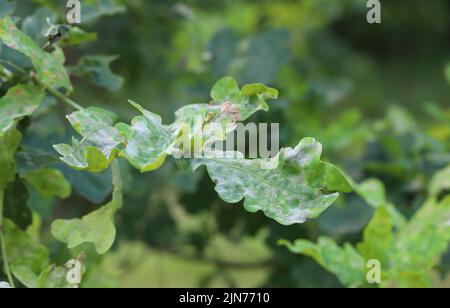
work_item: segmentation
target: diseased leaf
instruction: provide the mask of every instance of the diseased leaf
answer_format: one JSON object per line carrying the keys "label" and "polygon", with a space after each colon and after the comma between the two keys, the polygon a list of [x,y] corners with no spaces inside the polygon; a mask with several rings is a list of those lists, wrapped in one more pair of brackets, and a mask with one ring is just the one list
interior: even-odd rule
{"label": "diseased leaf", "polygon": [[180,129],[180,135],[178,141],[184,145],[193,143],[194,140],[199,140],[202,144],[193,144],[194,148],[182,150],[185,151],[195,152],[203,149],[205,145],[214,143],[219,140],[225,140],[228,134],[236,129],[236,122],[244,121],[259,110],[267,111],[269,107],[265,99],[274,99],[278,97],[278,90],[260,84],[256,84],[244,86],[241,92],[236,81],[230,77],[224,77],[215,84],[211,92],[211,96],[213,100],[210,104],[196,104],[188,105],[180,109],[176,113],[176,120],[172,127],[175,130]]}
{"label": "diseased leaf", "polygon": [[83,79],[87,80],[93,83],[98,86],[102,87],[110,91],[116,92],[121,89],[124,81],[122,77],[112,72],[110,66],[112,62],[119,58],[116,56],[83,56],[75,67],[70,68],[71,73],[76,76]]}
{"label": "diseased leaf", "polygon": [[53,236],[61,242],[67,243],[69,249],[74,248],[84,243],[94,243],[97,253],[104,254],[110,249],[114,242],[116,234],[116,229],[114,223],[114,215],[122,206],[123,201],[122,192],[122,182],[120,178],[120,172],[117,162],[112,165],[113,171],[113,180],[114,188],[112,201],[98,210],[91,213],[85,216],[81,219],[63,220],[60,219],[53,221],[51,231]]}
{"label": "diseased leaf", "polygon": [[59,170],[48,168],[42,168],[30,172],[26,174],[25,179],[28,183],[38,191],[40,195],[47,198],[51,198],[56,197],[62,199],[69,197],[71,193],[71,188],[70,183],[66,180],[64,176]]}
{"label": "diseased leaf", "polygon": [[25,232],[19,229],[13,222],[8,219],[4,219],[3,224],[3,228],[5,236],[5,244],[9,259],[11,268],[13,274],[21,283],[30,288],[36,287],[37,276],[48,266],[49,262],[48,260],[49,254],[46,248],[32,240],[30,236]]}
{"label": "diseased leaf", "polygon": [[231,158],[216,156],[209,158],[195,159],[193,165],[195,169],[202,165],[206,166],[211,177],[216,184],[216,191],[223,200],[230,203],[236,203],[245,198],[244,208],[248,211],[254,213],[260,210],[267,216],[284,225],[290,225],[296,223],[304,223],[307,219],[317,217],[335,201],[341,192],[351,192],[351,186],[345,176],[334,166],[320,160],[322,149],[321,144],[311,138],[304,138],[295,149],[282,149],[278,156],[270,160],[246,160],[242,158]]}
{"label": "diseased leaf", "polygon": [[293,244],[284,240],[280,241],[280,244],[286,246],[291,252],[312,257],[314,260],[331,273],[335,274],[344,285],[352,287],[358,287],[364,285],[366,282],[365,263],[363,257],[348,243],[343,246],[345,247],[340,247],[331,239],[322,236],[316,244],[306,240],[296,240]]}
{"label": "diseased leaf", "polygon": [[79,170],[86,170],[92,172],[100,172],[106,169],[116,157],[119,152],[118,146],[125,141],[117,130],[113,127],[114,123],[117,119],[116,115],[103,109],[94,107],[89,108],[69,114],[68,118],[73,127],[84,139],[80,141],[73,137],[73,145],[61,144],[54,146],[54,149],[64,157],[60,159],[73,168]]}
{"label": "diseased leaf", "polygon": [[55,88],[63,88],[69,92],[72,92],[72,86],[69,78],[62,64],[52,55],[43,51],[31,38],[17,28],[13,22],[9,17],[6,17],[0,20],[0,40],[9,47],[22,53],[31,60],[37,72],[40,81],[47,86]]}
{"label": "diseased leaf", "polygon": [[167,156],[171,154],[174,137],[170,128],[162,124],[161,117],[146,110],[136,103],[131,101],[129,102],[144,115],[135,117],[132,121],[131,126],[123,123],[116,124],[116,129],[121,133],[125,140],[126,146],[121,152],[119,156],[126,158],[131,165],[143,172],[151,171],[159,168],[164,162]]}
{"label": "diseased leaf", "polygon": [[26,116],[30,116],[39,106],[44,96],[44,91],[41,89],[31,85],[20,84],[8,90],[5,96],[0,99],[0,137],[4,135],[6,131],[7,131],[14,127],[17,121]]}

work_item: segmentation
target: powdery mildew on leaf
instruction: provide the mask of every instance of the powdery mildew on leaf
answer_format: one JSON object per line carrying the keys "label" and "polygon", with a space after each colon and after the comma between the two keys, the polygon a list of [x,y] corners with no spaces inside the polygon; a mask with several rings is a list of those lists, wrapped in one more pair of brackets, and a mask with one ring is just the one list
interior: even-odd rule
{"label": "powdery mildew on leaf", "polygon": [[194,169],[205,164],[211,177],[216,184],[216,190],[223,200],[230,203],[236,203],[245,198],[244,206],[247,211],[254,213],[260,210],[267,216],[284,225],[288,225],[305,222],[308,218],[315,218],[330,206],[337,198],[340,192],[351,192],[351,187],[346,178],[336,167],[320,160],[322,148],[320,143],[311,138],[307,138],[302,140],[295,149],[282,149],[278,156],[271,160],[247,160],[240,158],[223,158],[219,157],[199,159],[194,160]]}

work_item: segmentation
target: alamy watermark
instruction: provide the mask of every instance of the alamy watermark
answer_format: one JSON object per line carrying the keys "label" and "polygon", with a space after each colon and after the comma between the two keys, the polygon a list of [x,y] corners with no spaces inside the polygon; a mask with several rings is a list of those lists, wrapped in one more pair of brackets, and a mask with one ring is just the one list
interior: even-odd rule
{"label": "alamy watermark", "polygon": [[380,24],[381,22],[381,4],[380,0],[368,0],[367,2],[367,6],[370,10],[368,12],[366,16],[366,19],[369,24]]}
{"label": "alamy watermark", "polygon": [[68,25],[69,24],[81,24],[81,2],[78,0],[68,0],[66,6],[68,10],[66,17]]}
{"label": "alamy watermark", "polygon": [[367,261],[366,266],[368,270],[366,277],[366,279],[369,284],[381,284],[381,262],[377,259],[371,259]]}

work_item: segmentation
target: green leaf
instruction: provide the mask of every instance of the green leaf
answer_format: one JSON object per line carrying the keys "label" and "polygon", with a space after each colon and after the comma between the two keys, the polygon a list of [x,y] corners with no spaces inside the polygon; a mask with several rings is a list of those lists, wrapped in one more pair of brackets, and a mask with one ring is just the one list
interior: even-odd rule
{"label": "green leaf", "polygon": [[436,197],[442,192],[448,190],[450,190],[450,165],[445,168],[437,172],[433,177],[430,183],[429,188],[429,194],[432,196],[436,196]]}
{"label": "green leaf", "polygon": [[94,243],[97,253],[104,254],[110,249],[114,242],[116,234],[116,229],[114,223],[114,215],[122,206],[123,202],[122,189],[122,183],[118,163],[112,164],[113,172],[113,180],[114,188],[112,201],[98,210],[91,213],[85,216],[81,219],[63,220],[55,220],[52,224],[51,232],[55,238],[62,242],[67,243],[69,250],[85,243]]}
{"label": "green leaf", "polygon": [[0,20],[0,40],[9,47],[22,53],[31,60],[37,72],[38,77],[41,82],[47,86],[55,88],[63,88],[69,92],[72,92],[72,86],[69,78],[62,64],[52,55],[43,51],[31,38],[17,28],[9,17],[6,17]]}
{"label": "green leaf", "polygon": [[69,32],[65,38],[61,41],[60,46],[64,47],[71,46],[78,46],[84,43],[87,43],[97,41],[97,33],[93,32],[87,32],[82,29],[78,27],[71,27],[71,28]]}
{"label": "green leaf", "polygon": [[379,206],[376,211],[369,224],[364,231],[364,241],[357,246],[358,251],[363,255],[366,261],[373,259],[379,260],[383,269],[389,268],[390,264],[390,254],[394,243],[393,222],[387,206]]}
{"label": "green leaf", "polygon": [[101,108],[90,107],[89,108],[69,114],[68,118],[73,127],[84,139],[80,141],[73,137],[73,145],[61,144],[54,146],[54,149],[64,157],[60,159],[73,168],[79,170],[85,170],[98,173],[106,169],[116,157],[119,152],[118,146],[125,141],[113,126],[118,117],[114,114]]}
{"label": "green leaf", "polygon": [[369,179],[359,184],[354,186],[355,191],[364,199],[366,203],[375,208],[381,205],[386,203],[386,197],[385,188],[382,182],[377,179]]}
{"label": "green leaf", "polygon": [[132,121],[131,126],[123,123],[116,124],[116,128],[122,135],[125,139],[126,146],[119,155],[126,158],[131,165],[143,172],[151,171],[159,168],[164,162],[167,156],[171,153],[174,137],[170,128],[162,124],[161,117],[146,110],[136,103],[131,101],[129,102],[144,115],[135,117]]}
{"label": "green leaf", "polygon": [[447,250],[450,239],[450,196],[448,196],[438,203],[433,199],[428,200],[425,204],[399,233],[396,239],[395,252],[393,257],[396,267],[402,271],[407,271],[428,270],[439,263],[440,258]]}
{"label": "green leaf", "polygon": [[121,89],[124,81],[122,77],[112,72],[110,66],[112,62],[119,58],[116,56],[101,56],[98,55],[94,56],[86,56],[82,57],[76,66],[70,68],[70,72],[74,75],[78,77],[89,81],[98,86],[106,89],[110,91],[116,92]]}
{"label": "green leaf", "polygon": [[386,194],[384,184],[378,179],[373,178],[365,181],[359,184],[353,183],[353,187],[356,193],[369,205],[375,208],[382,206],[386,206],[396,227],[401,227],[406,223],[406,219],[404,217],[397,209],[393,204],[389,203],[386,198]]}
{"label": "green leaf", "polygon": [[40,195],[47,198],[51,198],[56,197],[62,199],[68,198],[71,194],[71,186],[64,176],[59,170],[48,168],[42,168],[30,172],[26,174],[25,179],[30,185],[38,191]]}
{"label": "green leaf", "polygon": [[17,121],[26,116],[30,116],[39,106],[44,96],[44,91],[41,89],[31,85],[20,84],[8,90],[5,96],[0,99],[0,137],[4,135],[6,131],[7,131],[14,127]]}
{"label": "green leaf", "polygon": [[351,192],[351,186],[346,177],[334,166],[320,160],[323,146],[312,138],[304,138],[295,149],[282,149],[278,156],[270,160],[246,160],[242,158],[234,158],[215,156],[209,158],[195,159],[193,163],[194,169],[202,165],[206,166],[211,177],[216,184],[216,191],[223,200],[230,203],[236,203],[245,198],[244,208],[248,211],[254,213],[260,210],[267,216],[284,225],[290,225],[296,223],[304,223],[307,219],[317,217],[333,203],[338,197],[340,192]]}
{"label": "green leaf", "polygon": [[280,244],[286,246],[291,252],[305,255],[311,257],[324,268],[330,272],[336,275],[343,284],[350,287],[358,287],[364,285],[366,281],[365,264],[363,257],[347,242],[341,249],[331,238],[321,237],[316,245],[308,240],[296,240],[293,244],[284,240],[280,241]]}
{"label": "green leaf", "polygon": [[0,190],[4,189],[7,184],[14,181],[15,177],[16,169],[16,164],[14,159],[15,153],[21,141],[22,137],[20,133],[14,128],[5,132],[2,136],[0,134]]}
{"label": "green leaf", "polygon": [[3,222],[3,227],[5,238],[6,251],[8,252],[8,255],[12,272],[15,277],[23,284],[28,287],[33,288],[37,286],[36,284],[37,278],[42,271],[48,266],[49,262],[48,260],[49,254],[46,248],[40,244],[33,241],[27,233],[19,229],[13,222],[6,218]]}

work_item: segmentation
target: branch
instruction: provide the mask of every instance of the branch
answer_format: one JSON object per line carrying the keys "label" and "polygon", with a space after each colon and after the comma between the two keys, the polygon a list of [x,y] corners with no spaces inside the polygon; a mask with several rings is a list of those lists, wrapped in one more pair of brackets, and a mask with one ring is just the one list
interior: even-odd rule
{"label": "branch", "polygon": [[31,78],[39,85],[44,88],[47,92],[64,103],[77,110],[83,110],[84,108],[80,105],[63,94],[57,90],[51,87],[49,87],[44,84],[39,80],[34,72],[31,73]]}

